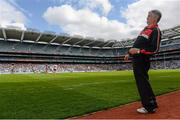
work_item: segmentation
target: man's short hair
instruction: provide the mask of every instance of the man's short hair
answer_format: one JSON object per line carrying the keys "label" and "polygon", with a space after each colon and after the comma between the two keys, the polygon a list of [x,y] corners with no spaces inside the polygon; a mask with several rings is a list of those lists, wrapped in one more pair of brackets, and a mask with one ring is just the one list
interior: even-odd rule
{"label": "man's short hair", "polygon": [[158,10],[152,10],[149,12],[151,12],[158,17],[157,20],[157,24],[160,20],[162,15],[160,11]]}

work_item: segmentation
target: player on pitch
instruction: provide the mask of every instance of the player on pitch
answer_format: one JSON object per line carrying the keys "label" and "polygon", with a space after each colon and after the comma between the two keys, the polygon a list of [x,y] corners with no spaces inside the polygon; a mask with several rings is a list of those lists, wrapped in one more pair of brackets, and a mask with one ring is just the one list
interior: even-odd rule
{"label": "player on pitch", "polygon": [[150,56],[158,52],[160,44],[161,38],[161,33],[158,27],[158,24],[156,24],[160,21],[161,17],[161,12],[158,10],[150,10],[147,17],[147,26],[142,30],[137,38],[134,43],[133,47],[130,49],[129,50],[127,55],[125,55],[124,60],[128,60],[129,56],[132,56],[132,60],[134,76],[136,81],[136,83],[141,100],[142,106],[142,107],[137,109],[137,112],[142,113],[153,113],[155,112],[157,107],[158,107],[154,93],[149,82],[149,77],[148,73],[150,66]]}

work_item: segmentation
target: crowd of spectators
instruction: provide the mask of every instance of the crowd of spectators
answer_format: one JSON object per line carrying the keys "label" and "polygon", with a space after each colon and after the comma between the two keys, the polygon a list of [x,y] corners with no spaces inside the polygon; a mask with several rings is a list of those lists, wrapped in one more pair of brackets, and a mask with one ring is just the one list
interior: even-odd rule
{"label": "crowd of spectators", "polygon": [[[132,70],[132,65],[131,63],[117,64],[33,64],[11,63],[0,63],[0,74],[15,73],[53,73],[70,72],[87,72],[104,71],[110,71],[127,70]],[[151,64],[151,69],[180,69],[180,60],[170,60],[166,61],[153,61]]]}
{"label": "crowd of spectators", "polygon": [[6,64],[0,63],[0,74],[5,73],[52,73],[69,72],[86,72],[103,71],[110,71],[119,70],[130,69],[128,68],[132,65],[128,64],[129,65],[125,64],[26,64],[14,63],[10,64],[4,63]]}
{"label": "crowd of spectators", "polygon": [[180,69],[180,60],[167,60],[169,61],[164,60],[162,61],[153,61],[151,64],[151,68],[154,69]]}

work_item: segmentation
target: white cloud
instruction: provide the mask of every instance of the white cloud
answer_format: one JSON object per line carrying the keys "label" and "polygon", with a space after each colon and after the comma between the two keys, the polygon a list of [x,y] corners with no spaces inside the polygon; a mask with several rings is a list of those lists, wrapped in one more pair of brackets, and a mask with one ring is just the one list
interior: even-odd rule
{"label": "white cloud", "polygon": [[26,22],[26,17],[23,13],[23,12],[20,11],[15,7],[8,2],[9,1],[4,0],[0,0],[0,24],[3,27],[7,27],[5,26],[11,25],[16,26],[22,29],[25,29],[25,25],[24,25]]}
{"label": "white cloud", "polygon": [[89,0],[89,6],[90,6],[94,7],[92,6],[97,7],[99,6],[103,8],[102,9],[104,15],[108,15],[108,14],[111,10],[113,6],[112,5],[109,1],[110,0]]}
{"label": "white cloud", "polygon": [[[70,5],[64,5],[57,7],[49,7],[45,12],[43,15],[44,19],[50,24],[54,25],[58,25],[60,27],[66,32],[70,34],[79,34],[83,36],[92,36],[98,38],[110,39],[114,39],[119,40],[129,38],[133,38],[137,36],[139,31],[145,26],[146,26],[146,19],[148,11],[152,9],[159,9],[162,13],[162,19],[160,22],[160,28],[164,29],[178,25],[179,25],[179,22],[180,16],[178,12],[180,11],[180,5],[179,0],[157,0],[155,3],[154,0],[140,0],[128,5],[128,8],[123,11],[121,11],[122,14],[125,18],[127,22],[125,23],[120,22],[117,20],[111,20],[109,19],[105,16],[101,16],[88,7],[85,7],[81,9],[76,9],[74,8]],[[103,2],[101,0],[97,0],[95,1],[99,1]],[[107,12],[108,14],[108,9]]]}
{"label": "white cloud", "polygon": [[109,12],[110,12],[113,7],[113,6],[110,2],[110,0],[48,0],[56,4],[65,4],[70,5],[77,8],[82,9],[88,8],[92,10],[96,10],[99,9],[102,14],[103,15],[107,16]]}
{"label": "white cloud", "polygon": [[133,27],[137,27],[137,29],[142,28],[145,24],[146,26],[146,19],[147,13],[149,10],[156,9],[160,10],[162,13],[162,18],[159,24],[162,30],[168,28],[173,27],[180,24],[179,20],[180,18],[180,12],[179,14],[180,8],[180,0],[155,0],[157,1],[151,0],[140,0],[136,2],[127,6],[129,7],[124,11],[122,11],[122,13],[127,20],[127,25],[129,25]]}
{"label": "white cloud", "polygon": [[102,16],[102,17],[88,9],[83,9],[77,10],[68,5],[62,5],[64,6],[56,7],[49,7],[43,16],[47,22],[53,25],[58,25],[63,28],[65,32],[67,32],[71,34],[79,34],[84,36],[88,35],[89,36],[93,36],[97,38],[114,39],[122,38],[120,37],[123,36],[127,35],[127,31],[123,31],[123,29],[127,29],[125,25],[115,20],[109,20],[105,17]]}

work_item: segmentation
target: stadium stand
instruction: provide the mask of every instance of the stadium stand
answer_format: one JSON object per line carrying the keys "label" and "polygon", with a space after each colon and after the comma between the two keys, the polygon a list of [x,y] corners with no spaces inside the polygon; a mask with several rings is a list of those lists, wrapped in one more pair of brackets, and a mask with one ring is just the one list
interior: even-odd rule
{"label": "stadium stand", "polygon": [[[98,71],[121,70],[131,70],[131,60],[127,62],[123,62],[123,57],[127,52],[128,49],[133,45],[134,39],[123,40],[121,41],[115,40],[111,40],[95,39],[91,37],[84,37],[77,35],[71,36],[67,34],[57,34],[51,31],[41,32],[35,29],[28,28],[27,30],[20,30],[16,28],[10,27],[8,28],[0,28],[0,73],[27,73],[56,72],[75,72]],[[172,28],[168,29],[162,31],[162,40],[159,54],[154,55],[152,59],[152,63],[151,67],[154,69],[180,69],[180,25]]]}

